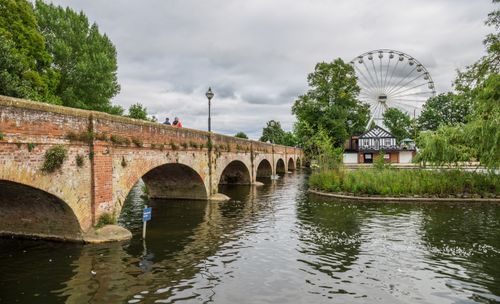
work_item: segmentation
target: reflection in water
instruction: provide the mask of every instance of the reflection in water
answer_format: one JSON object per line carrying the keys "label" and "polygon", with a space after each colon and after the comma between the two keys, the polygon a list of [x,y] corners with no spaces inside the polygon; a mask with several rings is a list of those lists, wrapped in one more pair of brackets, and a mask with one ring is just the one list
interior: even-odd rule
{"label": "reflection in water", "polygon": [[[130,242],[99,245],[84,245],[0,239],[0,303],[181,303],[435,303],[500,302],[500,205],[471,205],[353,204],[326,200],[306,194],[304,174],[288,174],[276,180],[264,179],[265,185],[260,187],[238,186],[223,186],[218,190],[233,198],[228,202],[217,202],[178,200],[146,200],[141,198],[141,184],[136,185],[124,205],[120,222],[134,233],[134,238]],[[141,213],[145,203],[153,208],[153,219],[148,224],[147,240],[141,240]]]}

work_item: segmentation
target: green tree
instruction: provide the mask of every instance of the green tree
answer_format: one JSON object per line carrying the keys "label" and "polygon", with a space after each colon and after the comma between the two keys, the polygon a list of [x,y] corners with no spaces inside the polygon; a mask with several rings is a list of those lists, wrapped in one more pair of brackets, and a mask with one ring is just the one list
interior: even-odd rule
{"label": "green tree", "polygon": [[489,14],[486,24],[494,27],[495,32],[487,36],[484,42],[488,54],[458,74],[456,82],[457,91],[461,98],[467,99],[472,105],[472,110],[467,123],[462,125],[452,126],[441,125],[435,132],[422,132],[418,139],[417,143],[421,149],[417,158],[421,161],[441,164],[477,160],[483,165],[492,169],[498,169],[500,165],[500,53],[500,11],[496,10]]}
{"label": "green tree", "polygon": [[281,143],[283,145],[293,147],[298,145],[298,141],[297,138],[293,132],[290,131],[283,133],[283,137]]}
{"label": "green tree", "polygon": [[140,103],[137,103],[130,106],[128,112],[128,117],[136,119],[145,120],[149,120],[147,114],[147,108],[145,107]]}
{"label": "green tree", "polygon": [[97,24],[90,25],[88,19],[83,12],[78,13],[69,8],[47,4],[40,0],[36,0],[35,5],[35,13],[38,20],[38,26],[46,41],[47,49],[53,58],[53,65],[60,75],[60,79],[55,93],[62,99],[63,105],[71,107],[108,112],[114,114],[119,114],[124,111],[121,107],[112,106],[110,100],[119,92],[120,87],[117,81],[117,63],[115,47],[107,36],[100,33]]}
{"label": "green tree", "polygon": [[56,71],[51,68],[51,56],[46,50],[44,37],[38,31],[36,18],[31,5],[27,0],[0,0],[0,94],[23,98],[29,98],[35,100],[59,104],[60,100],[54,94],[55,88],[58,82],[58,75]]}
{"label": "green tree", "polygon": [[238,132],[234,137],[245,139],[248,139],[248,137],[246,133],[242,132]]}
{"label": "green tree", "polygon": [[[349,63],[344,63],[342,59],[337,59],[329,64],[324,62],[316,64],[314,72],[308,74],[308,79],[309,90],[295,101],[292,111],[296,116],[298,121],[295,127],[301,141],[303,137],[310,137],[321,129],[325,131],[331,139],[334,146],[342,146],[347,138],[354,133],[359,133],[363,131],[369,119],[369,107],[357,100],[360,89],[357,83],[353,67]],[[307,128],[303,130],[299,129]]]}
{"label": "green tree", "polygon": [[285,132],[282,128],[280,122],[274,121],[275,120],[271,120],[267,122],[266,127],[263,128],[262,135],[260,139],[260,141],[264,142],[268,142],[268,141],[275,144],[282,144],[283,142],[283,138],[285,134]]}
{"label": "green tree", "polygon": [[389,108],[384,112],[383,117],[383,123],[396,138],[398,142],[405,138],[411,137],[413,127],[414,123],[410,116],[406,113],[403,112],[396,108]]}
{"label": "green tree", "polygon": [[467,122],[467,118],[472,110],[472,104],[468,99],[461,95],[457,95],[450,92],[446,93],[443,93],[429,99],[424,105],[420,116],[418,119],[418,125],[421,130],[436,130],[441,125],[455,125]]}

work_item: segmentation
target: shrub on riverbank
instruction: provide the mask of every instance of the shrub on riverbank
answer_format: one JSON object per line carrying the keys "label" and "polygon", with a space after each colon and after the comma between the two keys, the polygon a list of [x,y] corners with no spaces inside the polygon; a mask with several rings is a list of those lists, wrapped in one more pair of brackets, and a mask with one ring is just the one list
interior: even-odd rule
{"label": "shrub on riverbank", "polygon": [[385,169],[379,170],[372,169],[348,171],[341,169],[335,170],[327,170],[313,173],[310,177],[309,184],[311,188],[324,191],[360,195],[399,196],[446,197],[454,196],[459,197],[471,197],[475,196],[488,197],[494,197],[499,195],[500,191],[500,176],[493,174],[483,174],[456,170],[448,171],[410,170]]}

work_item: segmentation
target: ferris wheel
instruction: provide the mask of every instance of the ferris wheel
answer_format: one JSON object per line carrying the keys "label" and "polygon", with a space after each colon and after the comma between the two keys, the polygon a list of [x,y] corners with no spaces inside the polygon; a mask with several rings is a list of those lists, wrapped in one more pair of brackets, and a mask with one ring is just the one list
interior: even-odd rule
{"label": "ferris wheel", "polygon": [[388,49],[380,49],[364,53],[351,60],[351,64],[354,68],[361,90],[358,98],[363,102],[369,104],[370,108],[371,116],[366,128],[369,128],[373,122],[379,126],[383,126],[383,115],[386,110],[390,108],[396,108],[408,114],[412,117],[419,116],[423,105],[429,98],[435,96],[436,92],[434,83],[428,71],[421,63],[411,56],[402,52]]}

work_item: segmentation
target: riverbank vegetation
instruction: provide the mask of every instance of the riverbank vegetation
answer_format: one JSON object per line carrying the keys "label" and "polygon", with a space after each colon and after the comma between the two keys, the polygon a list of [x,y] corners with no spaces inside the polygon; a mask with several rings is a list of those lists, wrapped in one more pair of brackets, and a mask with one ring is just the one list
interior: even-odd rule
{"label": "riverbank vegetation", "polygon": [[457,197],[461,198],[482,197],[498,197],[500,193],[500,176],[495,174],[482,174],[457,170],[429,170],[417,169],[413,170],[403,169],[399,170],[390,168],[357,170],[348,171],[342,168],[314,172],[310,177],[309,184],[311,188],[322,191],[364,196],[389,196],[393,197],[406,196],[431,197]]}

